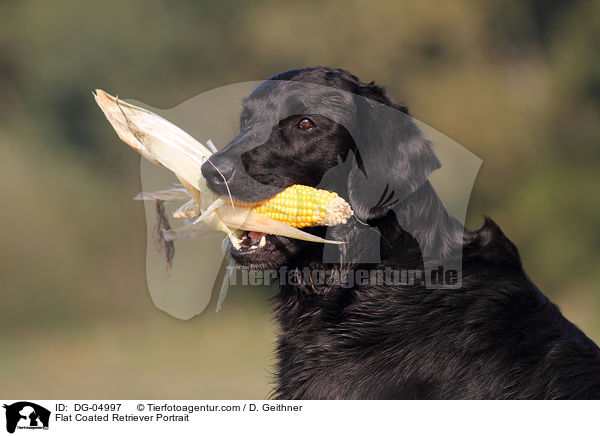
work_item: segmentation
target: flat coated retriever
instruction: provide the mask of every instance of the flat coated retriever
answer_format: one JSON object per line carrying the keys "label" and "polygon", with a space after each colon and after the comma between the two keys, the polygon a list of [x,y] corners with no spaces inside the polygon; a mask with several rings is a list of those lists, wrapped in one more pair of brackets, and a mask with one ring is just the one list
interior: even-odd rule
{"label": "flat coated retriever", "polygon": [[[446,210],[427,177],[441,166],[430,145],[409,115],[406,107],[392,101],[383,88],[363,82],[344,70],[322,67],[285,71],[260,84],[244,101],[239,135],[201,167],[211,189],[225,196],[229,192],[237,201],[260,202],[296,183],[336,191],[351,204],[355,215],[342,226],[303,228],[314,234],[346,242],[338,247],[254,232],[241,232],[242,244],[230,251],[237,264],[255,270],[286,270],[286,275],[276,299],[276,315],[282,331],[279,335],[276,398],[290,399],[600,399],[600,350],[587,336],[561,315],[560,310],[539,291],[523,270],[518,251],[493,221],[487,218],[481,229],[469,232]],[[447,282],[427,279],[442,265],[452,273]],[[315,271],[326,276],[326,280],[313,280]]]}

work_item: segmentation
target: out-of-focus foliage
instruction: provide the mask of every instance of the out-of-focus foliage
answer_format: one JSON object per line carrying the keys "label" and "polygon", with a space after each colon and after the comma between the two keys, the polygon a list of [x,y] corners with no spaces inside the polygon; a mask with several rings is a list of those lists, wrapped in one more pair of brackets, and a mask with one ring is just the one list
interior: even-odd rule
{"label": "out-of-focus foliage", "polygon": [[[207,1],[9,1],[0,2],[0,177],[2,241],[0,256],[0,385],[6,396],[97,397],[265,397],[269,391],[267,370],[274,327],[270,324],[265,294],[239,289],[218,316],[207,312],[191,322],[173,321],[153,307],[146,290],[144,268],[145,226],[142,206],[130,199],[139,189],[139,157],[120,142],[92,100],[90,90],[100,88],[165,109],[208,89],[234,82],[262,79],[288,68],[326,64],[349,69],[364,80],[385,84],[396,98],[407,103],[416,117],[459,142],[484,160],[473,194],[467,224],[478,227],[484,212],[497,221],[518,246],[529,274],[588,335],[600,342],[600,199],[600,2],[596,1],[568,1],[478,2],[368,1],[294,2],[213,0]],[[31,373],[45,374],[46,384],[27,377]]]}

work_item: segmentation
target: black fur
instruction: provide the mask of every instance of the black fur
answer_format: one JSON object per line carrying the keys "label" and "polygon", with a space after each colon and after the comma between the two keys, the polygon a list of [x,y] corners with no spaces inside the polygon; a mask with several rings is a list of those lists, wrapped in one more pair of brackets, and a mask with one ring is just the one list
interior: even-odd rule
{"label": "black fur", "polygon": [[[411,284],[319,285],[305,281],[298,285],[283,284],[276,300],[276,315],[281,327],[278,348],[278,383],[274,395],[281,399],[600,399],[600,350],[541,293],[524,272],[517,249],[489,218],[478,231],[466,231],[447,211],[426,178],[440,166],[432,150],[408,114],[407,108],[392,101],[382,87],[364,83],[346,71],[322,67],[282,72],[257,88],[245,101],[240,135],[211,159],[222,170],[233,196],[242,201],[263,201],[291,184],[300,183],[334,190],[349,201],[358,219],[333,228],[312,227],[309,232],[348,242],[331,256],[339,262],[324,262],[331,247],[270,235],[266,248],[253,253],[231,252],[238,263],[255,269],[280,268],[351,272],[361,268],[381,272],[388,268],[427,271],[441,263],[462,265],[462,286],[431,286],[419,281]],[[224,195],[226,189],[222,176],[206,163],[202,169],[212,189]],[[278,80],[329,87],[310,90],[276,86]],[[316,127],[307,131],[298,128],[298,120],[308,117]],[[380,116],[386,108],[395,112],[394,118]]]}

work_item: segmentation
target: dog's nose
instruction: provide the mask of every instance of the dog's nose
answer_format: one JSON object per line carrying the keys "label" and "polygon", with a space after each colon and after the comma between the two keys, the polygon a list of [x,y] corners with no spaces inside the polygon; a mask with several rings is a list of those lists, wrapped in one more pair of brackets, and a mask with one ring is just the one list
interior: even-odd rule
{"label": "dog's nose", "polygon": [[220,195],[225,195],[227,191],[226,183],[230,181],[233,176],[235,169],[235,162],[227,158],[219,158],[214,156],[210,160],[205,162],[201,167],[201,171],[207,182],[209,188],[216,193]]}

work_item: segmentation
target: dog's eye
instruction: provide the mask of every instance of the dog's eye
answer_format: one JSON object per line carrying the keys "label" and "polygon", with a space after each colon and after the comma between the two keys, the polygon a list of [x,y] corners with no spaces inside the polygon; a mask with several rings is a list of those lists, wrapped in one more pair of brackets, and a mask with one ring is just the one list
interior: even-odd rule
{"label": "dog's eye", "polygon": [[316,126],[314,124],[310,119],[306,118],[304,118],[298,122],[297,127],[302,130],[308,130]]}

